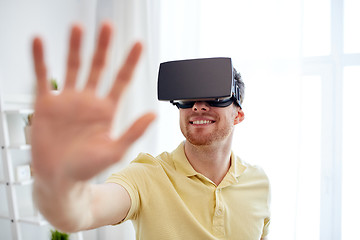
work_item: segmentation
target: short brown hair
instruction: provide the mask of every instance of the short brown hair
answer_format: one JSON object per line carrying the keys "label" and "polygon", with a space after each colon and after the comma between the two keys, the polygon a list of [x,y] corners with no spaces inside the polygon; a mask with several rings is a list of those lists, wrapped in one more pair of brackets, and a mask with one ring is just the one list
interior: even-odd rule
{"label": "short brown hair", "polygon": [[242,104],[244,99],[245,87],[245,85],[243,81],[240,73],[234,68],[233,69],[233,77],[236,81],[235,84],[237,84],[239,88],[240,98],[240,104]]}

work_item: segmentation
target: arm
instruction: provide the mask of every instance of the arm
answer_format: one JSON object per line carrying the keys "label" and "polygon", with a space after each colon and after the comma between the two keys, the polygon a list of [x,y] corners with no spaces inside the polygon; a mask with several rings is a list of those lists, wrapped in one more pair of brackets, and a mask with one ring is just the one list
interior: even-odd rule
{"label": "arm", "polygon": [[71,232],[98,227],[103,225],[117,223],[125,217],[131,205],[129,196],[125,189],[115,184],[90,185],[88,181],[106,168],[120,160],[127,150],[143,133],[155,117],[152,113],[146,114],[139,118],[123,135],[116,139],[110,137],[111,126],[119,98],[130,80],[141,53],[141,44],[135,44],[117,75],[113,86],[106,97],[96,97],[96,88],[104,67],[112,30],[111,25],[105,23],[101,28],[87,83],[83,89],[76,89],[76,79],[80,64],[80,51],[82,31],[79,26],[73,26],[71,33],[65,83],[63,91],[58,95],[51,94],[47,80],[42,41],[36,37],[33,42],[33,52],[35,72],[37,77],[37,95],[34,108],[35,108],[34,122],[32,128],[32,154],[34,174],[34,198],[41,212],[51,224],[60,230],[67,232]]}
{"label": "arm", "polygon": [[37,184],[34,193],[36,201],[45,217],[55,226],[59,229],[65,232],[76,232],[81,230],[97,228],[106,225],[114,224],[118,223],[125,218],[130,208],[131,204],[130,198],[126,190],[118,184],[110,183],[103,184],[75,184],[72,188],[57,195],[51,192],[51,196],[47,196]]}

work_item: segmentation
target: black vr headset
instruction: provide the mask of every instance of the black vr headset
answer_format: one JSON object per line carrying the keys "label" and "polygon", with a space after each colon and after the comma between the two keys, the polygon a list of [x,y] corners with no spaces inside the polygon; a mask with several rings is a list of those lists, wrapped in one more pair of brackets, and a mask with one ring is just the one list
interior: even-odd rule
{"label": "black vr headset", "polygon": [[158,99],[161,100],[168,101],[180,108],[190,108],[194,105],[195,101],[206,101],[210,106],[225,107],[235,102],[241,107],[240,100],[240,87],[238,82],[233,75],[233,68],[231,58],[206,58],[202,59],[195,59],[175,61],[165,62],[160,64],[158,78]]}

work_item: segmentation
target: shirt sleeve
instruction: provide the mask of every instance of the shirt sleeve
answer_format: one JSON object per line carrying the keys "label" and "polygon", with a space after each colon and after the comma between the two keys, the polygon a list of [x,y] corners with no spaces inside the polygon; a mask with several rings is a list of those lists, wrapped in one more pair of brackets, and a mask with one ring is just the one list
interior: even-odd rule
{"label": "shirt sleeve", "polygon": [[131,200],[131,206],[129,211],[127,215],[120,223],[129,220],[135,220],[138,216],[140,212],[141,208],[141,199],[145,199],[149,196],[148,181],[150,177],[151,173],[158,165],[158,164],[153,157],[147,154],[142,153],[125,168],[118,172],[111,175],[106,181],[108,183],[115,183],[120,185],[125,188],[129,195]]}
{"label": "shirt sleeve", "polygon": [[262,238],[263,238],[267,237],[269,233],[271,214],[270,206],[271,204],[271,186],[269,182],[268,189],[268,197],[267,201],[268,215],[264,220],[264,224]]}
{"label": "shirt sleeve", "polygon": [[140,206],[140,202],[139,193],[135,183],[134,183],[126,177],[126,172],[128,171],[120,171],[122,172],[115,173],[110,176],[106,181],[108,183],[115,183],[120,185],[125,188],[129,195],[131,200],[131,206],[127,215],[123,220],[116,224],[119,224],[128,220],[132,220],[136,218]]}
{"label": "shirt sleeve", "polygon": [[261,238],[263,238],[267,237],[269,232],[270,218],[266,218],[264,219],[264,223],[263,232]]}

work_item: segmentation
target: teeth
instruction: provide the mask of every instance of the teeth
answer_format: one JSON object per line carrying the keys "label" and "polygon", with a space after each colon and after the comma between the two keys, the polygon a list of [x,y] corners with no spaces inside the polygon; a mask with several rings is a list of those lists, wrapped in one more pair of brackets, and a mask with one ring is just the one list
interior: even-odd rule
{"label": "teeth", "polygon": [[203,124],[209,124],[213,121],[207,120],[197,120],[192,122],[194,123],[192,124],[200,124],[198,125]]}

